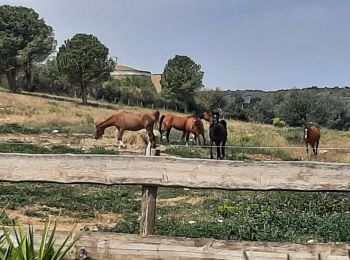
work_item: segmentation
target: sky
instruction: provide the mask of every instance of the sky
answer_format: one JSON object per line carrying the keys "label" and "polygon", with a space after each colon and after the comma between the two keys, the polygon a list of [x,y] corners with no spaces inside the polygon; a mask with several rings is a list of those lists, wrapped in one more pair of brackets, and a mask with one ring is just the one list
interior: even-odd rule
{"label": "sky", "polygon": [[0,0],[0,4],[20,5],[32,8],[44,18],[47,24],[53,27],[59,48],[65,40],[79,33],[94,34],[109,48],[111,56],[118,57],[118,64],[158,73],[162,73],[168,60],[178,55],[186,55],[200,65],[204,74],[203,83],[208,88],[220,87],[225,90],[250,89],[271,90],[317,86],[321,87],[350,86],[350,0],[97,0]]}

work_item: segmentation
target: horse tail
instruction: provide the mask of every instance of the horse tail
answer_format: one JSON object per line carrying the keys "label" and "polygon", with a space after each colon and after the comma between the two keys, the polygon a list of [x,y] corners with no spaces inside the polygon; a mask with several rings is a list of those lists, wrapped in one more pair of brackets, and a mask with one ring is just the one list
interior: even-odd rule
{"label": "horse tail", "polygon": [[154,112],[155,120],[157,123],[159,121],[160,113],[158,110]]}
{"label": "horse tail", "polygon": [[161,115],[160,117],[159,124],[159,132],[161,133],[162,128],[162,124],[165,117],[165,115]]}
{"label": "horse tail", "polygon": [[195,130],[197,125],[196,126],[197,120],[197,118],[196,117],[192,117],[192,119],[191,130]]}

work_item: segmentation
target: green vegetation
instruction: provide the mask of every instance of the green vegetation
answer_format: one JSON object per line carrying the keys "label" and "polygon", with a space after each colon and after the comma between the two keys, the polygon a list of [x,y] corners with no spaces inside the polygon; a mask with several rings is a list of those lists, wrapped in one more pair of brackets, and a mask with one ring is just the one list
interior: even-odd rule
{"label": "green vegetation", "polygon": [[101,43],[98,38],[92,35],[81,34],[77,34],[71,39],[66,41],[59,49],[57,56],[57,60],[58,70],[65,75],[66,75],[69,81],[74,84],[79,84],[81,88],[82,104],[87,104],[88,85],[94,82],[95,84],[106,80],[110,77],[110,72],[113,72],[114,63],[112,59],[108,59],[109,49]]}
{"label": "green vegetation", "polygon": [[25,134],[36,134],[41,133],[46,131],[42,131],[42,129],[38,128],[30,128],[20,125],[16,123],[8,123],[10,124],[6,124],[0,125],[0,134],[16,133]]}
{"label": "green vegetation", "polygon": [[[277,241],[304,242],[311,240],[322,242],[335,241],[350,242],[350,205],[349,194],[326,192],[321,193],[311,192],[277,192],[229,191],[185,190],[181,188],[159,188],[158,195],[156,229],[158,235],[194,237],[211,237],[219,239],[247,240],[256,241]],[[137,186],[128,187],[123,186],[79,185],[38,184],[14,184],[2,183],[0,187],[0,207],[7,205],[9,209],[20,209],[24,207],[35,207],[35,210],[27,210],[26,215],[44,218],[50,215],[57,215],[74,217],[80,219],[88,219],[96,217],[100,214],[111,212],[121,214],[122,218],[114,228],[102,225],[98,226],[99,230],[132,233],[139,233],[139,223],[141,187]]]}
{"label": "green vegetation", "polygon": [[147,78],[131,77],[127,77],[123,79],[111,79],[104,83],[103,88],[98,89],[96,94],[96,98],[105,100],[112,103],[118,101],[118,103],[136,106],[147,107],[151,107],[156,104],[160,105],[164,102],[157,93],[151,80]]}
{"label": "green vegetation", "polygon": [[7,229],[3,229],[3,234],[0,235],[0,259],[5,260],[31,260],[35,259],[40,260],[59,260],[64,258],[64,257],[74,245],[80,237],[78,236],[73,236],[71,232],[61,245],[55,247],[55,239],[56,225],[55,223],[52,231],[50,228],[52,222],[48,221],[46,223],[40,239],[40,247],[35,249],[35,240],[33,228],[34,227],[30,226],[27,232],[21,224],[18,228],[18,231],[14,226],[12,232]]}
{"label": "green vegetation", "polygon": [[[318,123],[322,127],[326,127],[331,129],[346,130],[350,129],[350,90],[348,87],[342,88],[337,87],[333,88],[325,88],[311,87],[311,88],[274,91],[269,92],[259,91],[226,91],[225,94],[228,104],[224,109],[226,115],[234,118],[265,123],[272,123],[273,118],[278,117],[285,121],[288,126],[301,126],[310,121]],[[234,108],[239,109],[239,115],[238,115]]]}
{"label": "green vegetation", "polygon": [[11,92],[18,92],[17,79],[20,70],[24,72],[25,76],[25,86],[27,89],[31,89],[32,76],[32,64],[35,62],[42,62],[54,51],[56,44],[52,27],[48,26],[42,18],[32,9],[20,6],[1,5],[0,8],[0,26],[1,30],[0,39],[0,75],[5,74],[7,79],[9,88]]}
{"label": "green vegetation", "polygon": [[73,154],[107,154],[116,155],[120,153],[115,150],[109,150],[103,147],[97,146],[93,147],[86,151],[85,151],[80,148],[75,148],[69,147],[65,145],[53,145],[50,147],[45,147],[29,143],[26,143],[18,141],[12,141],[14,142],[8,141],[10,142],[0,143],[0,153],[18,153],[41,154],[64,154],[68,153]]}
{"label": "green vegetation", "polygon": [[194,100],[195,92],[199,90],[202,86],[202,79],[204,73],[200,70],[201,66],[197,64],[190,58],[186,56],[176,55],[173,59],[169,59],[168,63],[166,65],[162,74],[161,81],[162,88],[161,93],[163,97],[170,101],[170,103],[174,103],[176,107],[182,108],[182,111],[191,111],[195,110],[195,104]]}
{"label": "green vegetation", "polygon": [[[127,215],[132,215],[139,211],[140,207],[139,203],[134,199],[141,196],[141,188],[134,187],[118,186],[86,185],[68,185],[46,184],[22,184],[18,185],[2,183],[0,186],[0,207],[6,207],[9,209],[21,209],[25,206],[30,206],[41,205],[34,210],[36,215],[44,216],[46,217],[50,215],[57,216],[59,215],[64,216],[75,217],[79,219],[84,219],[94,217],[101,213],[119,213]],[[25,215],[33,216],[33,210],[26,210]]]}

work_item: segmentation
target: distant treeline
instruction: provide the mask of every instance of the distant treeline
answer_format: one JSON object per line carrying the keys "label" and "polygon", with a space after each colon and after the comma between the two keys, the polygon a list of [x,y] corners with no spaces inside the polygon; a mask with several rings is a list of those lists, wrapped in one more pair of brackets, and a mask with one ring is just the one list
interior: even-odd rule
{"label": "distant treeline", "polygon": [[342,130],[348,130],[350,126],[350,87],[319,88],[313,85],[313,87],[301,89],[294,89],[266,92],[257,90],[241,91],[225,91],[225,96],[228,101],[228,103],[223,110],[229,116],[237,119],[267,123],[272,123],[273,118],[281,118],[290,126],[302,126],[306,123],[311,121],[328,128]]}
{"label": "distant treeline", "polygon": [[[195,91],[194,100],[187,111],[181,101],[167,99],[161,94],[157,93],[150,79],[133,77],[121,79],[111,79],[103,83],[89,87],[89,99],[103,100],[112,103],[153,108],[166,108],[174,111],[199,113],[205,110],[220,110],[223,117],[239,120],[272,124],[274,118],[280,118],[290,126],[301,126],[310,121],[331,129],[346,130],[350,129],[350,87],[323,88],[313,87],[301,89],[293,89],[274,91],[251,90],[223,91],[219,89],[204,89]],[[45,64],[35,65],[33,83],[30,89],[26,89],[25,78],[23,80],[22,89],[26,90],[73,97],[80,97],[80,87],[72,85],[61,76],[54,61]]]}

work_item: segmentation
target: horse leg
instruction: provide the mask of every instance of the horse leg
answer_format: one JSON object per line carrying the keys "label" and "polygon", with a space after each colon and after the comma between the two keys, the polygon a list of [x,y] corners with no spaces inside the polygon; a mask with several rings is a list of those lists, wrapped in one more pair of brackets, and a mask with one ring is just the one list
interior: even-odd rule
{"label": "horse leg", "polygon": [[155,148],[156,144],[156,138],[153,132],[153,125],[149,126],[148,127],[147,125],[146,130],[148,134],[149,140],[147,141],[149,141],[148,145],[153,148]]}
{"label": "horse leg", "polygon": [[160,141],[164,140],[162,139],[163,135],[162,137],[163,131],[162,130],[158,131],[160,132]]}
{"label": "horse leg", "polygon": [[309,147],[307,142],[306,145],[306,150],[308,159],[310,159],[309,151]]}
{"label": "horse leg", "polygon": [[201,143],[201,142],[199,134],[196,133],[194,138],[198,146],[199,145],[200,147]]}
{"label": "horse leg", "polygon": [[188,132],[186,132],[186,146],[190,145],[189,144],[189,137],[190,133]]}
{"label": "horse leg", "polygon": [[318,154],[318,150],[319,142],[320,141],[316,142],[316,156]]}
{"label": "horse leg", "polygon": [[171,129],[170,127],[170,129],[166,130],[166,137],[168,144],[170,142],[169,137]]}
{"label": "horse leg", "polygon": [[203,145],[206,145],[206,142],[204,132],[202,135],[203,141]]}
{"label": "horse leg", "polygon": [[212,150],[213,142],[214,141],[210,140],[210,159],[213,159],[213,155]]}
{"label": "horse leg", "polygon": [[317,155],[317,149],[316,151],[317,147],[316,149],[316,144],[315,144],[312,146],[314,155]]}
{"label": "horse leg", "polygon": [[119,129],[118,132],[118,137],[117,135],[118,144],[117,142],[118,148],[126,148],[126,145],[123,143],[122,138],[124,131],[124,129]]}
{"label": "horse leg", "polygon": [[221,159],[221,157],[220,150],[221,150],[220,146],[220,142],[215,142],[215,143],[217,147],[216,146],[217,150],[217,159]]}
{"label": "horse leg", "polygon": [[185,132],[184,130],[181,138],[181,142],[182,144],[185,136]]}
{"label": "horse leg", "polygon": [[222,141],[221,145],[222,153],[222,158],[220,159],[224,159],[225,157],[225,149],[226,139],[225,137]]}

